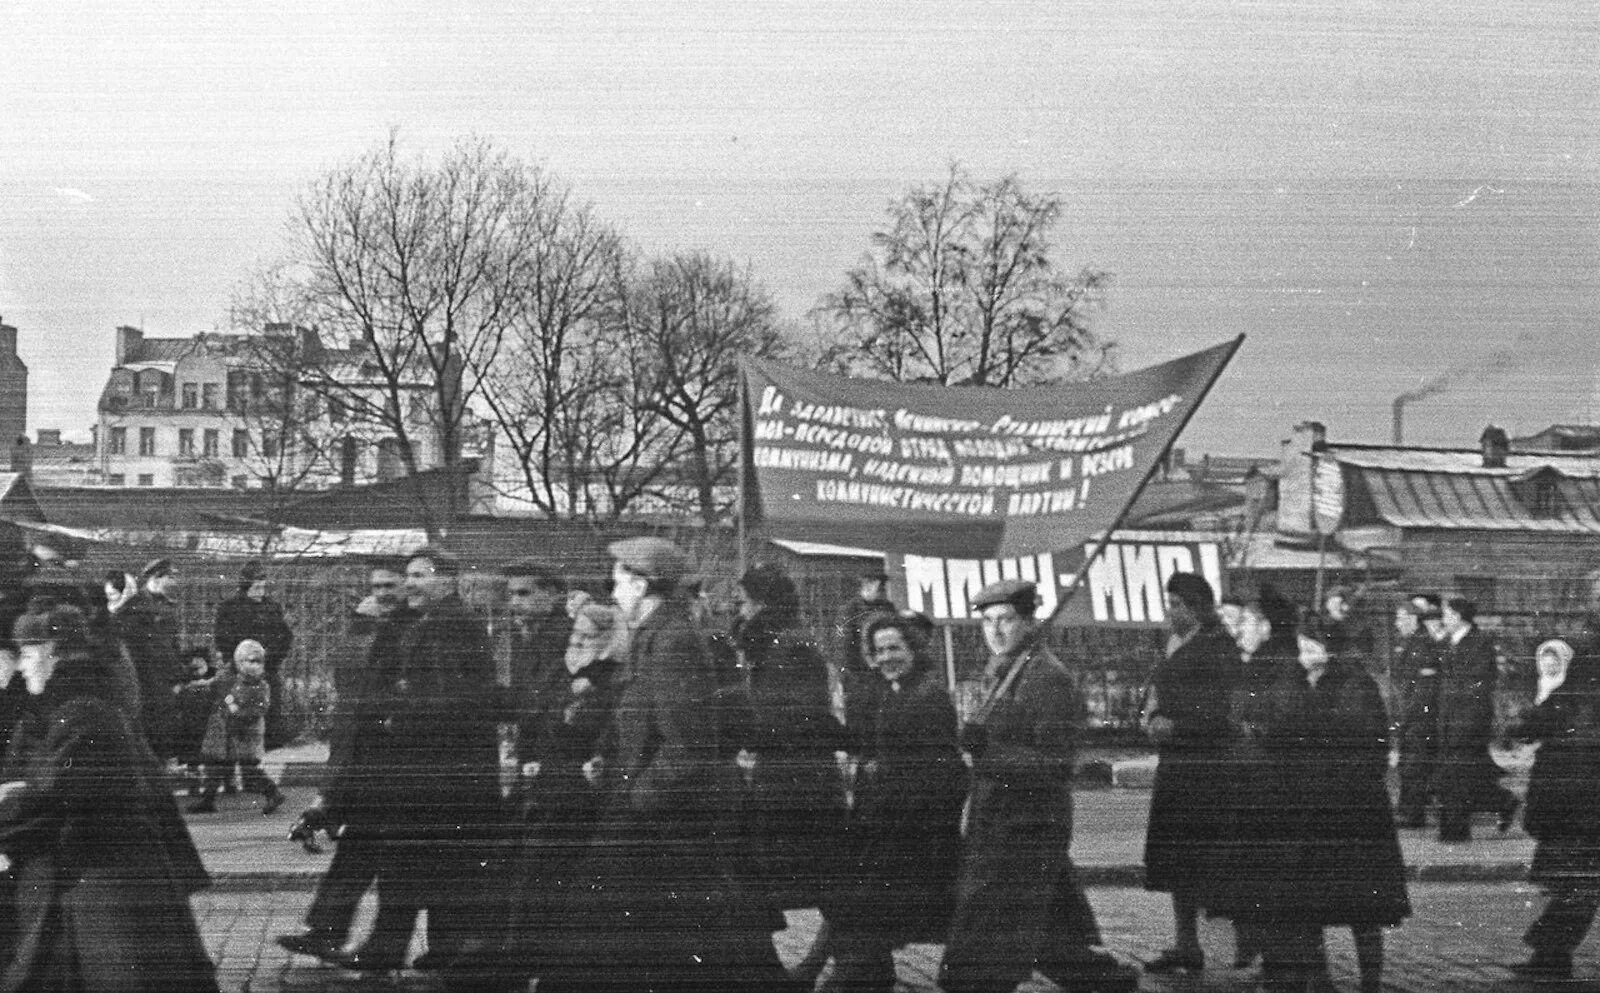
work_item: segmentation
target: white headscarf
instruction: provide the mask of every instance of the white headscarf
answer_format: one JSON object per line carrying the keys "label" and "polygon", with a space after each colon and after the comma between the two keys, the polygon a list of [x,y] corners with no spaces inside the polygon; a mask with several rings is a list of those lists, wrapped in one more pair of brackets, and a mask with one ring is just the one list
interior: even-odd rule
{"label": "white headscarf", "polygon": [[1535,704],[1543,703],[1550,695],[1564,683],[1575,651],[1566,641],[1559,639],[1550,639],[1540,644],[1536,650],[1536,660],[1538,665],[1539,679]]}

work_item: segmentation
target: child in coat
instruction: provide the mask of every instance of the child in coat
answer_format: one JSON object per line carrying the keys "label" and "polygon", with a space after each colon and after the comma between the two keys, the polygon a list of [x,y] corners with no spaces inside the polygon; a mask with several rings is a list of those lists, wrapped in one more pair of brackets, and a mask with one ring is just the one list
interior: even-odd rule
{"label": "child in coat", "polygon": [[217,671],[212,664],[208,648],[196,646],[187,652],[185,658],[185,670],[181,679],[174,683],[173,690],[178,719],[175,740],[178,760],[185,769],[184,778],[191,784],[190,796],[198,795],[203,785],[202,758],[202,744],[214,705]]}
{"label": "child in coat", "polygon": [[219,680],[217,701],[210,718],[202,746],[206,771],[203,796],[188,809],[193,813],[215,813],[215,798],[225,779],[231,776],[234,765],[238,764],[244,789],[261,793],[264,797],[263,815],[270,815],[281,806],[285,797],[276,784],[260,768],[265,749],[265,722],[271,694],[265,675],[266,650],[259,641],[246,639],[234,651],[232,676],[225,675]]}

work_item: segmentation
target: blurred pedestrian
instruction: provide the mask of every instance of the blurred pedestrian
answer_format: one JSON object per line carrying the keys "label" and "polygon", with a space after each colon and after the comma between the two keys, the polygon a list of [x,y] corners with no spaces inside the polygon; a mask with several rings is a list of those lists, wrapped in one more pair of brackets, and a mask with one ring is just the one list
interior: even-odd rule
{"label": "blurred pedestrian", "polygon": [[1234,866],[1256,891],[1258,919],[1264,933],[1263,977],[1265,990],[1300,993],[1316,982],[1327,983],[1321,930],[1327,926],[1350,926],[1354,935],[1362,993],[1377,993],[1382,989],[1383,928],[1397,925],[1410,913],[1404,869],[1386,783],[1388,767],[1388,721],[1376,683],[1351,655],[1334,655],[1319,640],[1301,634],[1298,671],[1285,669],[1269,691],[1260,715],[1260,741],[1271,763],[1277,801],[1266,811],[1250,856]]}
{"label": "blurred pedestrian", "polygon": [[858,675],[871,667],[870,655],[862,641],[862,634],[867,623],[873,616],[882,613],[894,614],[897,610],[887,593],[889,576],[882,566],[874,564],[861,570],[857,576],[857,592],[853,599],[841,608],[835,629],[839,637],[840,653],[837,660],[840,673]]}
{"label": "blurred pedestrian", "polygon": [[549,686],[557,685],[574,622],[566,610],[567,584],[558,574],[532,559],[521,559],[502,566],[500,572],[506,585],[507,630],[510,667],[510,688],[520,740],[534,733],[525,723],[542,709],[538,696]]}
{"label": "blurred pedestrian", "polygon": [[[325,785],[298,821],[303,831],[326,830],[338,843],[305,918],[306,930],[300,934],[279,936],[278,943],[289,951],[331,962],[348,962],[359,968],[366,962],[392,963],[394,938],[354,952],[347,958],[342,955],[361,898],[394,863],[387,843],[402,832],[415,798],[394,773],[388,708],[405,628],[416,616],[405,603],[402,589],[405,561],[378,558],[369,565],[367,592],[350,615],[347,649],[334,669],[336,696]],[[374,931],[385,937],[403,932],[408,942],[417,913],[402,921],[384,911],[381,900]]]}
{"label": "blurred pedestrian", "polygon": [[247,638],[236,645],[229,670],[216,682],[212,692],[214,703],[200,748],[205,768],[202,796],[189,809],[190,813],[216,813],[216,796],[225,779],[231,779],[237,766],[242,789],[259,793],[263,796],[262,814],[268,817],[281,806],[285,798],[278,786],[260,767],[265,753],[266,720],[271,700],[271,690],[265,676],[266,649],[258,642]]}
{"label": "blurred pedestrian", "polygon": [[983,588],[971,603],[981,616],[985,642],[992,654],[984,669],[979,699],[963,725],[962,744],[973,764],[965,837],[941,985],[949,993],[993,993],[1011,989],[1037,969],[1065,988],[1089,991],[1132,991],[1138,976],[1102,949],[1097,921],[1077,881],[1070,855],[1073,820],[1072,782],[1076,740],[1084,721],[1084,706],[1073,672],[1055,654],[1037,617],[1038,595],[1034,583],[1009,579]]}
{"label": "blurred pedestrian", "polygon": [[1502,834],[1509,830],[1521,801],[1498,783],[1501,771],[1488,751],[1493,732],[1494,694],[1498,676],[1498,663],[1493,642],[1476,626],[1476,604],[1462,597],[1447,599],[1440,614],[1447,634],[1440,665],[1438,766],[1436,776],[1440,807],[1439,840],[1462,843],[1471,839],[1471,815],[1478,810],[1496,812],[1497,828]]}
{"label": "blurred pedestrian", "polygon": [[171,815],[172,799],[152,756],[105,693],[115,685],[106,645],[94,643],[85,614],[76,608],[60,606],[19,618],[13,632],[21,649],[20,668],[31,701],[10,744],[0,796],[0,849],[11,862],[16,885],[16,939],[0,980],[2,991],[213,993],[218,987],[188,897],[207,882],[186,830]]}
{"label": "blurred pedestrian", "polygon": [[1442,623],[1439,596],[1420,592],[1396,609],[1396,633],[1401,639],[1393,674],[1395,695],[1398,712],[1398,763],[1399,797],[1396,822],[1403,828],[1424,828],[1436,781],[1439,739],[1440,672],[1442,648],[1438,634]]}
{"label": "blurred pedestrian", "polygon": [[269,751],[283,746],[293,737],[286,718],[286,700],[282,675],[283,666],[293,643],[293,636],[282,606],[268,596],[268,583],[265,567],[260,561],[252,560],[244,565],[239,574],[236,595],[218,605],[213,628],[214,646],[221,660],[233,659],[237,644],[247,639],[256,641],[265,648],[265,677],[272,701],[266,716],[265,746]]}
{"label": "blurred pedestrian", "polygon": [[116,633],[133,664],[138,679],[142,729],[151,749],[160,760],[169,761],[176,757],[175,737],[176,709],[171,685],[182,676],[177,609],[170,596],[178,584],[176,571],[170,559],[158,558],[146,564],[140,574],[141,586],[114,615]]}
{"label": "blurred pedestrian", "polygon": [[960,819],[968,776],[957,741],[955,710],[917,623],[907,617],[883,615],[870,620],[862,635],[877,661],[876,669],[885,684],[872,740],[858,745],[861,764],[854,807],[842,845],[846,870],[822,904],[833,931],[830,947],[836,964],[828,990],[890,993],[895,987],[893,950],[910,942],[942,941],[948,927],[961,848]]}
{"label": "blurred pedestrian", "polygon": [[204,761],[202,751],[206,732],[215,704],[215,689],[218,673],[212,662],[209,647],[193,645],[184,655],[185,670],[182,678],[173,687],[176,715],[174,738],[175,756],[191,781],[191,795],[197,795],[201,787]]}
{"label": "blurred pedestrian", "polygon": [[1204,964],[1198,933],[1199,912],[1231,885],[1232,782],[1226,757],[1233,739],[1230,707],[1240,668],[1239,649],[1218,621],[1212,586],[1198,574],[1177,572],[1167,580],[1167,610],[1172,632],[1166,655],[1153,674],[1145,710],[1147,732],[1158,748],[1158,763],[1152,792],[1145,850],[1145,887],[1171,893],[1176,944],[1145,964],[1147,973],[1202,972]]}

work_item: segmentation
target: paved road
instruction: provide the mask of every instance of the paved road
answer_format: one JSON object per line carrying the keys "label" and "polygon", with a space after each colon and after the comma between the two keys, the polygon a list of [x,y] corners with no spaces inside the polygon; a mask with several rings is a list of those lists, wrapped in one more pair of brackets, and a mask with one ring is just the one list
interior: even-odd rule
{"label": "paved road", "polygon": [[[1388,933],[1387,989],[1396,993],[1438,993],[1442,991],[1497,991],[1520,993],[1530,987],[1514,980],[1504,967],[1526,955],[1519,936],[1537,906],[1538,894],[1524,883],[1418,884],[1411,889],[1417,915],[1403,926]],[[296,931],[311,894],[303,884],[292,883],[273,889],[227,889],[197,897],[196,907],[207,944],[217,962],[223,989],[232,993],[272,993],[371,989],[374,984],[346,972],[283,953],[271,940],[275,934]],[[1152,956],[1168,943],[1170,919],[1165,898],[1129,887],[1095,887],[1090,892],[1110,946],[1137,959]],[[1200,980],[1146,978],[1142,989],[1164,993],[1201,993],[1254,990],[1251,974],[1226,968],[1232,953],[1231,932],[1224,922],[1208,922],[1202,930],[1210,967]],[[902,991],[933,991],[939,952],[938,946],[911,946],[897,956]],[[791,914],[789,928],[774,939],[786,963],[796,961],[816,925],[814,913]],[[1345,991],[1355,990],[1353,952],[1348,932],[1330,932],[1329,949],[1336,982]],[[420,993],[438,989],[431,977],[404,972],[392,988]],[[1579,974],[1600,980],[1600,947],[1585,947],[1579,957]],[[1055,988],[1041,979],[1026,989],[1043,992]],[[1584,981],[1571,989],[1600,989],[1600,984]]]}

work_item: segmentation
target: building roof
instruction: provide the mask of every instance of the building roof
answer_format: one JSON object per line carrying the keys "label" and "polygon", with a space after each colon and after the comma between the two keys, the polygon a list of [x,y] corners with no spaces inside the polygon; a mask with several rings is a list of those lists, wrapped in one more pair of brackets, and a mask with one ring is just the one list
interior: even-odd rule
{"label": "building roof", "polygon": [[1405,528],[1431,528],[1564,533],[1600,533],[1600,478],[1574,478],[1561,474],[1553,477],[1554,496],[1549,513],[1537,514],[1516,491],[1515,485],[1529,474],[1516,475],[1423,470],[1415,471],[1372,468],[1357,465],[1353,467],[1363,488],[1370,495],[1376,515],[1390,525]]}
{"label": "building roof", "polygon": [[1504,468],[1485,468],[1481,449],[1442,449],[1336,444],[1328,444],[1321,452],[1343,464],[1364,469],[1458,475],[1488,478],[1525,478],[1542,469],[1551,469],[1563,476],[1575,479],[1600,479],[1600,459],[1590,453],[1539,452],[1535,453],[1509,452]]}

